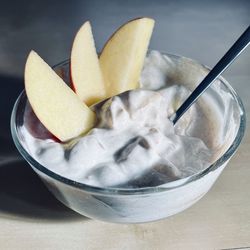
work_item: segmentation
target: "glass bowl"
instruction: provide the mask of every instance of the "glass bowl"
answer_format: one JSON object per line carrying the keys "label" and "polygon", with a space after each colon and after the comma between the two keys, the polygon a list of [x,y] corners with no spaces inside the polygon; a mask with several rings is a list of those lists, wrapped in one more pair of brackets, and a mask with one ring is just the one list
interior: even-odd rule
{"label": "glass bowl", "polygon": [[[103,188],[91,186],[68,179],[53,172],[46,167],[40,164],[30,155],[23,142],[23,136],[20,128],[24,125],[24,112],[27,101],[25,90],[21,93],[16,102],[13,109],[11,119],[11,130],[13,139],[16,146],[20,153],[42,180],[47,187],[58,200],[73,210],[87,217],[115,223],[140,223],[158,220],[175,214],[180,212],[194,204],[206,194],[221,173],[240,144],[244,134],[246,118],[242,101],[227,81],[222,78],[218,79],[223,85],[227,92],[231,94],[239,110],[239,124],[237,133],[233,142],[225,153],[213,164],[200,173],[187,178],[171,182],[166,185],[133,189],[123,188]],[[69,60],[65,60],[52,68],[63,78],[65,82],[69,83]],[[190,59],[174,55],[166,55],[178,64],[184,58],[189,67],[196,70],[204,69],[207,73],[208,68]]]}

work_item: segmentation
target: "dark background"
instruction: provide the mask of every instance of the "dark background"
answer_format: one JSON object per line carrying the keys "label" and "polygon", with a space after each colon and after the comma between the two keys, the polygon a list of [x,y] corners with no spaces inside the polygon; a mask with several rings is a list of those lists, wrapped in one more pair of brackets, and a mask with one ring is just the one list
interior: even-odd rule
{"label": "dark background", "polygon": [[[69,57],[73,36],[86,19],[91,21],[96,43],[97,50],[101,49],[105,42],[115,29],[128,20],[140,16],[149,16],[157,20],[151,42],[150,48],[181,55],[196,59],[202,63],[212,67],[247,27],[250,23],[250,1],[246,0],[203,1],[187,0],[166,1],[162,0],[149,1],[141,0],[117,1],[113,0],[105,1],[96,0],[90,1],[54,1],[50,0],[39,1],[30,0],[26,1],[1,1],[0,14],[0,123],[0,214],[36,217],[57,218],[66,214],[71,218],[75,218],[75,214],[62,206],[49,194],[40,181],[24,161],[21,161],[11,138],[9,126],[10,114],[15,100],[23,88],[23,73],[26,57],[31,49],[37,51],[51,66]],[[239,93],[243,100],[248,98],[250,81],[250,54],[248,49],[228,70],[224,75]]]}

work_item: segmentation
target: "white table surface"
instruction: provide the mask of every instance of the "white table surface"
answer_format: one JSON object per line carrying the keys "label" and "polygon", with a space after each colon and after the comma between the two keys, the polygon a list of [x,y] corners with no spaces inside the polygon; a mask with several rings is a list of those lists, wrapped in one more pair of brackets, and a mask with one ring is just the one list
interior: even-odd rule
{"label": "white table surface", "polygon": [[[119,4],[112,3],[112,12],[106,5],[101,8],[96,1],[77,12],[77,7],[71,9],[68,4],[63,4],[65,11],[59,10],[65,14],[68,10],[67,22],[73,19],[73,24],[60,24],[61,17],[55,18],[54,14],[40,5],[36,5],[29,1],[29,11],[20,17],[17,11],[5,15],[3,10],[1,17],[4,21],[11,15],[11,22],[6,22],[6,26],[0,23],[0,28],[7,30],[12,27],[11,33],[0,38],[0,49],[2,57],[0,59],[0,80],[9,83],[5,87],[9,94],[1,90],[1,98],[7,106],[1,105],[0,110],[7,121],[1,124],[0,139],[0,250],[18,249],[22,250],[39,249],[112,249],[157,249],[161,250],[170,249],[228,249],[237,248],[250,249],[250,138],[249,127],[250,123],[248,119],[245,136],[239,149],[213,187],[198,203],[181,213],[160,221],[144,224],[127,225],[106,223],[85,218],[68,209],[55,200],[31,169],[26,162],[20,160],[9,135],[4,134],[8,127],[9,114],[5,110],[11,107],[7,102],[15,89],[15,96],[11,99],[12,103],[17,94],[22,88],[22,73],[27,51],[35,47],[49,63],[53,64],[67,57],[73,33],[85,18],[94,20],[97,45],[98,49],[107,37],[106,31],[100,28],[105,26],[108,33],[125,20],[140,15],[154,16],[158,20],[150,47],[194,58],[205,64],[212,66],[220,58],[233,42],[250,23],[249,1],[230,1],[218,3],[206,1],[203,5],[196,1],[178,3],[160,1],[152,3],[144,4],[140,1],[133,7],[133,1],[129,1],[126,14],[119,10]],[[247,116],[250,117],[250,53],[249,48],[224,75],[242,98],[246,109]],[[102,14],[108,16],[104,21],[97,17]],[[52,8],[60,8],[61,1],[56,3]],[[76,1],[80,7],[82,1]],[[21,21],[15,19],[18,14]],[[51,26],[57,28],[56,33]],[[139,8],[143,4],[144,10]],[[35,30],[40,31],[34,35]],[[32,10],[38,11],[32,14]],[[50,26],[50,30],[45,29]]]}

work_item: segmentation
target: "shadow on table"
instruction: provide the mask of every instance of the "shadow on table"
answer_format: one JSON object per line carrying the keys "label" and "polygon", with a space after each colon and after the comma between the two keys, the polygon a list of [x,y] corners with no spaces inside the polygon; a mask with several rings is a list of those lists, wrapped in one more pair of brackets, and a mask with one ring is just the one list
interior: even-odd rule
{"label": "shadow on table", "polygon": [[60,221],[86,219],[84,216],[79,215],[63,205],[54,198],[31,168],[21,157],[17,151],[12,140],[10,132],[10,116],[12,108],[16,99],[23,88],[23,80],[16,78],[4,76],[0,76],[1,89],[0,94],[0,115],[1,119],[0,126],[0,216],[18,218],[18,217],[34,219],[55,220]]}

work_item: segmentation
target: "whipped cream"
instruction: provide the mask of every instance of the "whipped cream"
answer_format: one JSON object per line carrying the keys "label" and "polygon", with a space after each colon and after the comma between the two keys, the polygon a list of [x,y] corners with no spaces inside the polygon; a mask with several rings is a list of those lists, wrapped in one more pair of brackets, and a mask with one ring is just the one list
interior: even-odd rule
{"label": "whipped cream", "polygon": [[152,51],[146,58],[140,81],[140,89],[133,90],[123,93],[93,107],[97,115],[97,124],[87,135],[77,138],[66,144],[62,144],[49,139],[44,140],[33,137],[24,124],[22,128],[25,148],[39,163],[58,174],[79,182],[94,186],[105,187],[138,187],[155,186],[191,176],[207,168],[226,151],[234,139],[238,128],[237,122],[239,115],[238,109],[231,95],[225,90],[219,79],[206,92],[186,113],[174,127],[169,118],[208,72],[205,68],[192,60],[184,58],[179,59],[171,58],[156,51]]}

